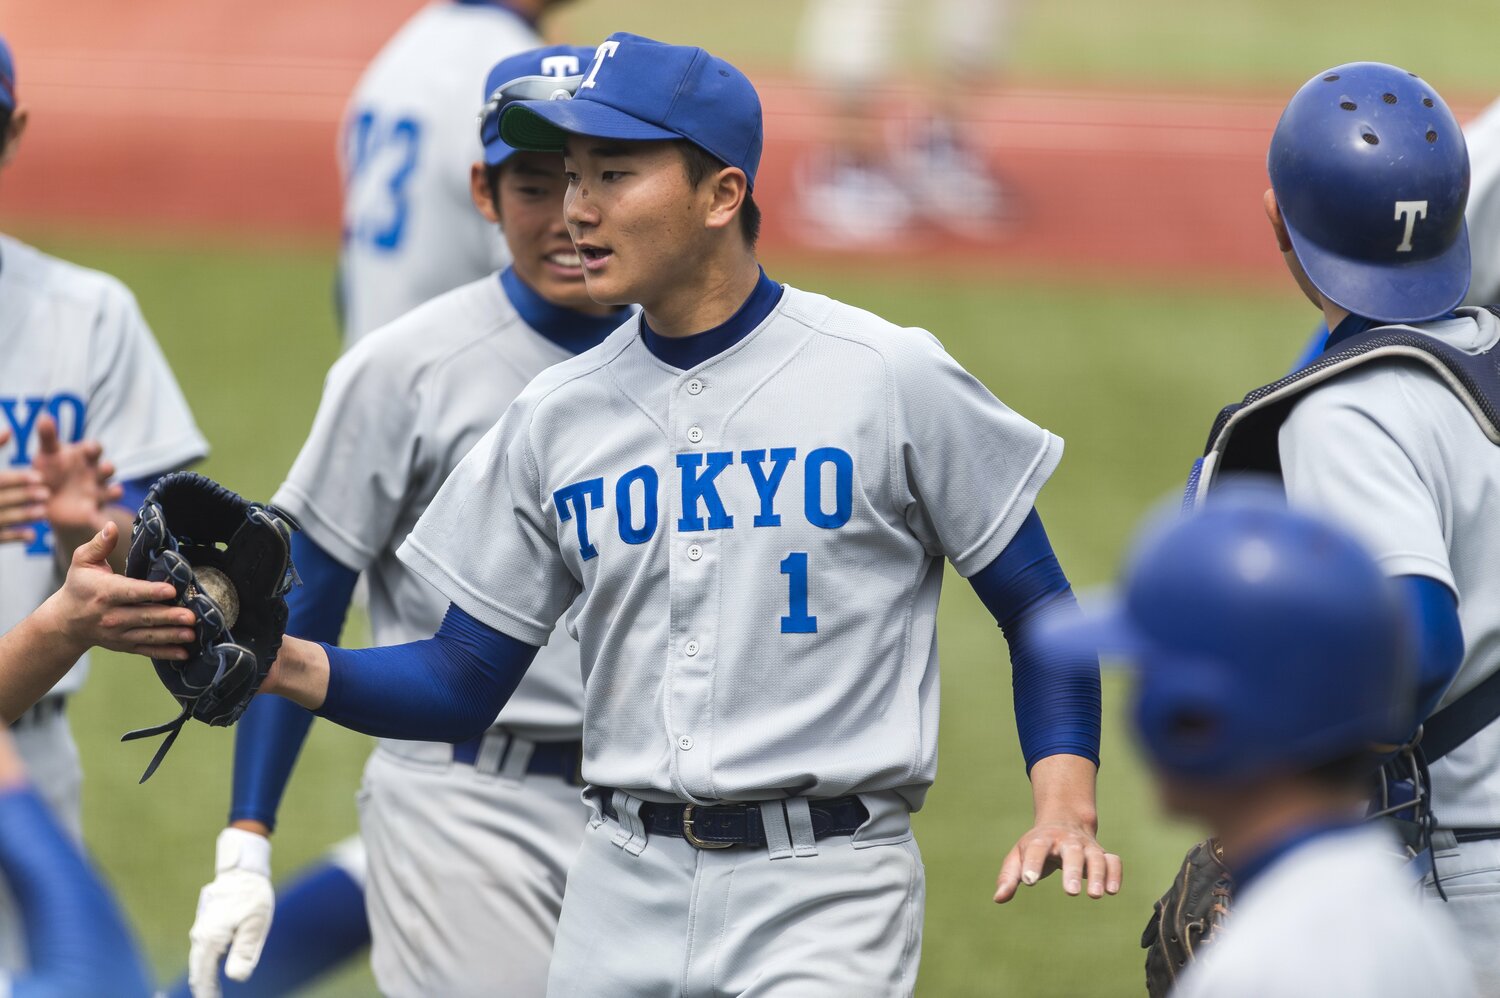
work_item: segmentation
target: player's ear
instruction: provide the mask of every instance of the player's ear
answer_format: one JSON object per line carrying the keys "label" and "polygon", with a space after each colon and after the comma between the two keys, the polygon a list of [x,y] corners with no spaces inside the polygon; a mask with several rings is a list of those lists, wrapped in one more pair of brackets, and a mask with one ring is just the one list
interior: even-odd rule
{"label": "player's ear", "polygon": [[484,163],[475,161],[471,166],[470,188],[471,198],[476,208],[485,219],[498,225],[503,223],[499,210],[498,176],[494,187],[490,184],[489,174]]}
{"label": "player's ear", "polygon": [[712,195],[706,220],[707,227],[711,229],[724,228],[737,223],[738,214],[743,206],[749,190],[746,174],[737,167],[725,167],[712,176],[705,179],[705,183],[712,185]]}
{"label": "player's ear", "polygon": [[1273,189],[1268,188],[1263,194],[1263,203],[1266,214],[1276,236],[1279,249],[1282,253],[1289,252],[1292,248],[1288,233]]}
{"label": "player's ear", "polygon": [[15,155],[22,135],[25,130],[29,117],[28,109],[24,105],[16,107],[11,115],[4,139],[3,146],[0,146],[0,167],[8,164]]}

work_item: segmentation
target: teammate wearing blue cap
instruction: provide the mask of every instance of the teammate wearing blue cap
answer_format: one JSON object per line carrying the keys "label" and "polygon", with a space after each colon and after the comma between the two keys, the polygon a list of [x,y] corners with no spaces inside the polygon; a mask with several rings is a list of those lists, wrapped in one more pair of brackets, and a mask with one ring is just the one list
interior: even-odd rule
{"label": "teammate wearing blue cap", "polygon": [[[599,342],[630,313],[588,298],[581,263],[562,221],[563,174],[559,155],[518,152],[499,139],[499,108],[517,96],[568,96],[581,80],[592,51],[555,45],[503,59],[488,74],[480,123],[484,159],[472,165],[472,201],[484,218],[503,230],[513,264],[443,295],[357,343],[332,370],[311,434],[275,501],[301,521],[292,552],[305,584],[290,596],[289,633],[336,642],[356,578],[364,573],[371,586],[371,624],[376,641],[395,642],[432,634],[448,603],[394,554],[452,469],[534,375]],[[383,995],[455,997],[492,994],[499,980],[507,995],[542,995],[568,865],[576,853],[587,815],[578,798],[582,691],[577,643],[561,633],[552,640],[494,725],[460,743],[383,740],[369,761],[360,798],[362,839],[369,858],[365,890],[375,975]],[[313,716],[289,701],[267,698],[255,703],[239,726],[231,826],[219,836],[216,880],[204,889],[194,928],[190,974],[194,995],[217,994],[220,960],[237,981],[251,975],[271,921],[270,834],[284,787]],[[298,911],[278,911],[266,966],[249,980],[248,992],[281,995],[291,986],[282,952],[325,940],[333,914],[319,898],[298,895]],[[342,894],[359,903],[359,887],[345,876]]]}
{"label": "teammate wearing blue cap", "polygon": [[288,638],[264,686],[347,726],[388,737],[462,739],[484,729],[562,617],[581,645],[585,681],[583,774],[594,813],[567,885],[548,995],[908,994],[916,983],[925,882],[909,821],[935,775],[938,680],[934,622],[945,557],[973,583],[1010,642],[1018,727],[1034,794],[1035,823],[1002,861],[996,901],[1060,868],[1065,892],[1099,897],[1119,890],[1121,863],[1094,840],[1100,688],[1096,656],[1050,654],[1037,646],[1037,624],[1077,610],[1033,503],[1061,457],[1061,441],[1005,407],[922,330],[899,329],[864,311],[769,281],[754,258],[759,212],[751,198],[763,140],[759,97],[741,71],[703,51],[618,33],[600,45],[573,99],[515,103],[500,118],[505,142],[566,159],[566,219],[595,301],[644,306],[600,345],[539,375],[453,472],[399,551],[403,563],[451,602],[434,638],[357,652]]}
{"label": "teammate wearing blue cap", "polygon": [[[0,631],[15,625],[59,587],[70,555],[108,522],[128,532],[134,510],[156,476],[205,456],[208,447],[132,294],[115,278],[59,260],[0,234]],[[35,785],[65,829],[81,839],[81,771],[65,711],[66,700],[84,684],[89,660],[84,653],[71,668],[58,673],[35,705],[12,721],[11,733]],[[0,39],[0,168],[20,156],[28,118],[11,49]],[[6,891],[0,890],[0,968],[25,963]],[[124,545],[115,547],[116,567],[123,568]]]}
{"label": "teammate wearing blue cap", "polygon": [[1371,777],[1392,740],[1406,737],[1417,687],[1417,651],[1404,596],[1353,538],[1323,522],[1271,503],[1263,496],[1225,494],[1189,518],[1155,526],[1136,545],[1117,604],[1082,628],[1058,639],[1121,654],[1137,671],[1132,718],[1166,806],[1175,815],[1203,822],[1217,836],[1234,877],[1234,914],[1171,991],[1182,998],[1245,998],[1344,995],[1399,998],[1416,993],[1456,997],[1478,994],[1445,909],[1421,903],[1401,865],[1394,836],[1383,825],[1359,822]]}
{"label": "teammate wearing blue cap", "polygon": [[510,260],[506,246],[493,227],[471,209],[466,165],[480,156],[470,111],[473,81],[482,77],[497,60],[543,45],[538,26],[548,12],[566,0],[429,0],[395,33],[366,68],[350,97],[341,121],[338,156],[343,189],[343,236],[340,257],[340,309],[345,347],[436,295],[497,271]]}
{"label": "teammate wearing blue cap", "polygon": [[1488,309],[1459,306],[1469,284],[1470,258],[1464,212],[1470,172],[1462,133],[1437,92],[1421,78],[1389,65],[1359,62],[1333,68],[1309,80],[1291,100],[1271,140],[1267,210],[1290,272],[1333,330],[1326,345],[1299,373],[1255,391],[1220,415],[1188,493],[1197,502],[1230,473],[1254,469],[1280,474],[1291,501],[1342,523],[1361,539],[1419,612],[1422,652],[1417,705],[1409,727],[1423,726],[1421,747],[1431,767],[1432,893],[1450,878],[1462,878],[1462,889],[1445,892],[1486,995],[1500,990],[1500,817],[1500,671],[1500,577],[1490,568],[1500,553],[1491,507],[1500,483],[1500,384],[1494,364],[1500,320]]}

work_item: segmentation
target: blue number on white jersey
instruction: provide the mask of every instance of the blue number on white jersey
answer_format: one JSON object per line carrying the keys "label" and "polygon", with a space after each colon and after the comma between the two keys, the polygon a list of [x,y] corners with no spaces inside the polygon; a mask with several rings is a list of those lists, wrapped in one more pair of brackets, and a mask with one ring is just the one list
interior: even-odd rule
{"label": "blue number on white jersey", "polygon": [[345,140],[349,184],[363,181],[366,169],[382,168],[387,171],[382,179],[387,196],[378,212],[345,221],[344,240],[361,243],[381,251],[392,252],[400,248],[410,210],[407,186],[417,166],[422,134],[422,123],[411,117],[384,119],[367,109],[351,116]]}

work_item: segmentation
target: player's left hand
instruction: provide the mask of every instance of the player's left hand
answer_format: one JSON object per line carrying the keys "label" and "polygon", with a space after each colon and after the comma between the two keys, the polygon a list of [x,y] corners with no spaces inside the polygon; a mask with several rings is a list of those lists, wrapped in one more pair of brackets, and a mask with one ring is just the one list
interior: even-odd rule
{"label": "player's left hand", "polygon": [[119,540],[119,527],[110,521],[95,536],[75,550],[63,587],[46,600],[45,611],[53,616],[59,634],[75,641],[81,649],[96,646],[124,652],[180,660],[189,657],[184,645],[195,638],[193,611],[169,604],[177,594],[171,583],[136,580],[114,574],[107,558]]}
{"label": "player's left hand", "polygon": [[1076,896],[1083,890],[1086,882],[1088,896],[1097,899],[1106,894],[1118,894],[1122,878],[1122,863],[1119,856],[1105,851],[1097,840],[1091,823],[1080,820],[1040,821],[1022,836],[1006,857],[999,873],[994,901],[1003,904],[1014,897],[1020,884],[1033,885],[1057,870],[1062,870],[1063,888],[1067,894]]}
{"label": "player's left hand", "polygon": [[117,501],[123,493],[122,486],[108,482],[116,469],[103,457],[102,446],[95,440],[67,444],[61,443],[56,422],[50,415],[38,416],[36,429],[38,445],[32,459],[32,469],[40,475],[49,493],[45,505],[46,519],[56,532],[78,531],[88,535],[102,526],[104,505]]}

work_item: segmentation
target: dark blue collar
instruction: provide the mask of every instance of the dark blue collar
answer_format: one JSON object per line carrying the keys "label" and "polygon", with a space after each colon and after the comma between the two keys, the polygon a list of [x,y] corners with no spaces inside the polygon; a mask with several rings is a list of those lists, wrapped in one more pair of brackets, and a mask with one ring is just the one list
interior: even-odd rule
{"label": "dark blue collar", "polygon": [[513,267],[508,267],[498,275],[502,289],[522,319],[534,330],[548,340],[573,354],[577,354],[596,346],[631,316],[628,308],[603,316],[590,316],[549,302],[523,281],[514,271]]}
{"label": "dark blue collar", "polygon": [[780,301],[785,288],[770,279],[761,268],[758,283],[742,306],[725,322],[706,331],[682,337],[665,337],[651,329],[643,312],[641,318],[641,331],[645,345],[658,359],[681,370],[692,368],[738,343],[763,322]]}
{"label": "dark blue collar", "polygon": [[491,6],[507,11],[534,28],[538,25],[536,19],[520,12],[505,0],[453,0],[458,4],[468,6]]}
{"label": "dark blue collar", "polygon": [[1347,820],[1327,820],[1302,826],[1278,838],[1269,846],[1261,850],[1242,862],[1232,862],[1231,869],[1234,881],[1234,889],[1237,894],[1287,854],[1313,840],[1325,836],[1344,833],[1358,827],[1360,823]]}
{"label": "dark blue collar", "polygon": [[[1351,314],[1346,316],[1328,336],[1323,347],[1323,352],[1326,353],[1351,338],[1378,326],[1389,324]],[[1456,312],[1450,311],[1429,321],[1440,321],[1458,318]]]}

